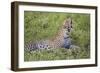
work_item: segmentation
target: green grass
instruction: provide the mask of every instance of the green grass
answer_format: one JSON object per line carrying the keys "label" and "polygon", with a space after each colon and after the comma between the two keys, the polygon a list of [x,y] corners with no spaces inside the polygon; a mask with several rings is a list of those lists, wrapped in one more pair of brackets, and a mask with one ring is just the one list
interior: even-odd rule
{"label": "green grass", "polygon": [[34,42],[38,40],[45,39],[49,39],[56,35],[59,29],[63,24],[64,20],[68,18],[69,17],[71,17],[73,22],[73,30],[70,34],[70,36],[72,39],[72,43],[78,46],[80,46],[80,49],[73,49],[75,50],[71,49],[71,50],[61,48],[48,51],[47,50],[39,51],[32,53],[25,51],[24,54],[24,60],[27,61],[32,61],[49,60],[55,60],[72,59],[82,59],[89,58],[90,56],[90,48],[89,50],[90,44],[90,15],[88,14],[66,13],[62,13],[46,12],[39,12],[25,11],[24,14],[24,24],[25,22],[24,29],[25,27],[24,32],[24,43],[26,44],[30,42]]}
{"label": "green grass", "polygon": [[57,49],[49,50],[44,50],[32,52],[31,53],[26,51],[25,51],[24,55],[26,55],[24,57],[25,61],[43,61],[46,60],[44,61],[53,60],[63,60],[68,59],[66,60],[77,59],[85,59],[90,58],[90,54],[89,49],[81,48],[82,49],[77,48],[79,49],[68,49],[61,48]]}

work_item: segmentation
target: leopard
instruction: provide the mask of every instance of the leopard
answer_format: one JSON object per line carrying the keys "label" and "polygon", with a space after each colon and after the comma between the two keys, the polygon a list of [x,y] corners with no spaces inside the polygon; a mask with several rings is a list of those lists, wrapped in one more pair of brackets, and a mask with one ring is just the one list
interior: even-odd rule
{"label": "leopard", "polygon": [[66,49],[72,48],[72,44],[71,40],[72,40],[69,35],[69,34],[72,30],[73,28],[72,23],[73,25],[72,20],[72,18],[68,18],[66,19],[65,19],[61,27],[60,26],[58,32],[55,36],[55,37],[50,38],[52,39],[40,40],[35,42],[31,42],[27,45],[25,45],[25,48],[29,51],[41,50],[45,50],[43,49],[47,50],[59,48],[68,48]]}

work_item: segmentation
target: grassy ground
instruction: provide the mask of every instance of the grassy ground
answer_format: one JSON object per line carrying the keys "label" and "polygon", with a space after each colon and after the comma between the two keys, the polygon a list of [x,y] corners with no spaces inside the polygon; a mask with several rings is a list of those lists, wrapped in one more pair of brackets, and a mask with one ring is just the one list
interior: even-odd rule
{"label": "grassy ground", "polygon": [[82,48],[80,49],[81,48],[75,49],[70,49],[58,48],[60,49],[47,50],[43,50],[34,52],[30,52],[32,53],[26,51],[25,54],[24,59],[25,57],[25,61],[36,61],[49,60],[63,60],[68,59],[66,60],[75,59],[86,59],[90,57],[90,54],[89,49]]}
{"label": "grassy ground", "polygon": [[90,44],[90,15],[88,14],[82,14],[66,13],[57,13],[41,12],[37,12],[25,11],[24,16],[25,16],[24,19],[25,24],[24,29],[25,27],[24,34],[24,41],[25,39],[24,43],[26,44],[31,41],[34,42],[37,40],[46,39],[53,38],[51,37],[55,36],[60,26],[62,26],[63,22],[66,18],[71,17],[73,22],[73,30],[70,34],[70,36],[72,39],[72,43],[78,46],[80,46],[80,48],[78,49],[65,49],[61,48],[50,50],[45,50],[34,52],[30,52],[32,53],[25,51],[24,54],[24,60],[27,61],[32,61],[49,60],[55,60],[72,59],[82,59],[89,58],[90,56],[90,48],[89,50]]}

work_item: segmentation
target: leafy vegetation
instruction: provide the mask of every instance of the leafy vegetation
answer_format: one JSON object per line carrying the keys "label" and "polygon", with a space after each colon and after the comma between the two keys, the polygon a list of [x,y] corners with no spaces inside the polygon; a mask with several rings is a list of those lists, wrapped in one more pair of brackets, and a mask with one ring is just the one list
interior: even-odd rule
{"label": "leafy vegetation", "polygon": [[62,13],[46,12],[39,12],[25,11],[24,14],[24,24],[25,22],[24,29],[25,27],[24,34],[24,41],[25,39],[24,43],[26,44],[31,41],[34,42],[37,40],[45,39],[49,39],[56,35],[58,31],[58,30],[62,25],[64,21],[66,18],[71,17],[73,22],[73,30],[70,34],[70,36],[72,39],[72,43],[80,47],[79,49],[67,49],[61,48],[50,50],[44,50],[40,51],[32,52],[31,53],[26,51],[24,53],[24,60],[27,61],[31,61],[48,60],[55,60],[72,59],[81,59],[90,58],[90,15],[88,14],[71,13]]}

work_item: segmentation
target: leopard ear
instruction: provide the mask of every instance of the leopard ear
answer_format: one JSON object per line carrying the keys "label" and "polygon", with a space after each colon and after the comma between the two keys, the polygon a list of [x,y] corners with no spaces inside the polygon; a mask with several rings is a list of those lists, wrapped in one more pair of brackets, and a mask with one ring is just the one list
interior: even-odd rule
{"label": "leopard ear", "polygon": [[73,23],[71,18],[71,25]]}
{"label": "leopard ear", "polygon": [[63,24],[63,28],[66,28],[66,25],[67,19],[65,19]]}
{"label": "leopard ear", "polygon": [[68,20],[71,25],[72,23],[72,18],[70,17],[66,20]]}

